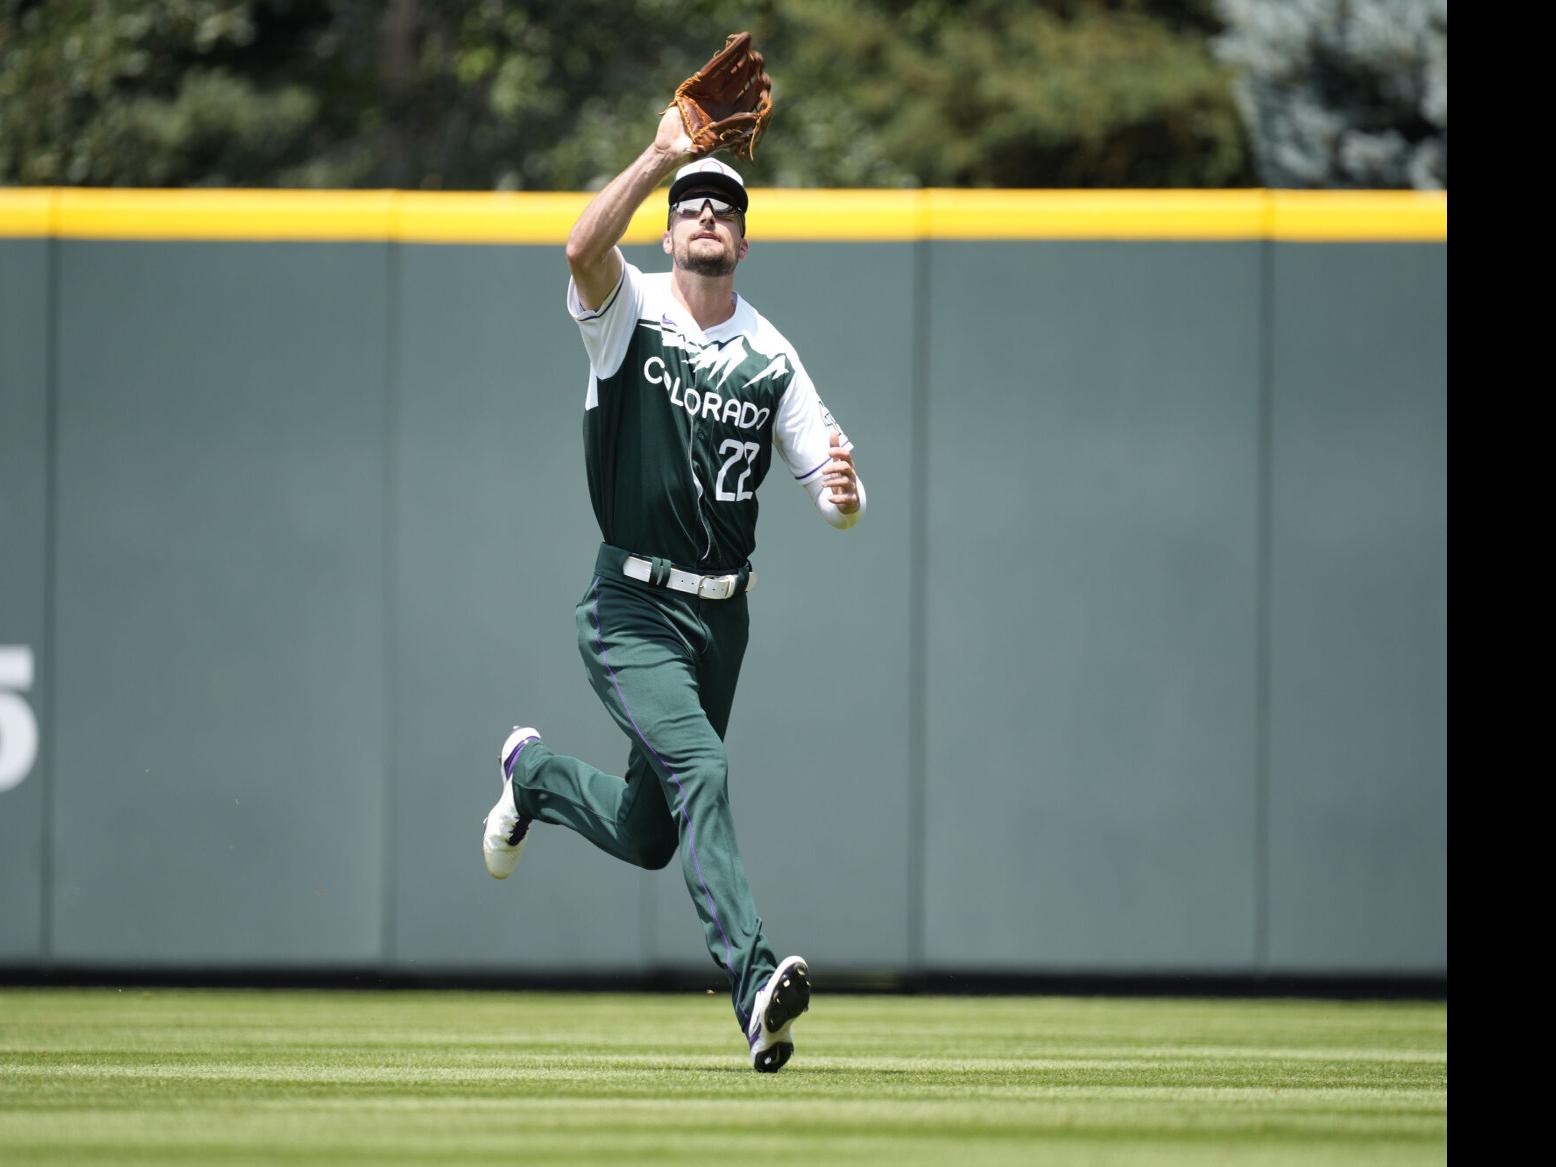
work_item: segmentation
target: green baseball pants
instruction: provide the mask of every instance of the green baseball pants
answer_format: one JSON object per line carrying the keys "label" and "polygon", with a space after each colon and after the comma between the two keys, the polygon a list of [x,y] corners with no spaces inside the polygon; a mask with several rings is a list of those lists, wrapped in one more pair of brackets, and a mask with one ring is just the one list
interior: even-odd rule
{"label": "green baseball pants", "polygon": [[739,855],[728,790],[728,761],[723,741],[748,636],[748,604],[744,592],[726,600],[703,599],[625,577],[621,569],[627,553],[607,545],[600,548],[595,577],[576,609],[579,647],[592,687],[632,744],[625,777],[608,774],[579,759],[554,753],[542,742],[532,742],[520,750],[512,778],[518,811],[539,821],[569,827],[611,855],[646,869],[663,868],[679,849],[684,880],[701,919],[709,952],[730,977],[733,1006],[745,1032],[758,990],[776,968],[776,957],[765,939]]}

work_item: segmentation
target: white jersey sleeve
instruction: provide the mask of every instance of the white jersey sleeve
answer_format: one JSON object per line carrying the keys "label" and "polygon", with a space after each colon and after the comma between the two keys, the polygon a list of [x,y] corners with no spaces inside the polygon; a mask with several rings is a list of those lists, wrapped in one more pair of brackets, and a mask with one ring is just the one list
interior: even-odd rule
{"label": "white jersey sleeve", "polygon": [[831,460],[831,439],[834,432],[840,436],[842,449],[852,450],[853,444],[827,409],[803,366],[792,352],[794,375],[777,408],[773,428],[774,442],[797,481],[805,488],[825,520],[832,526],[842,529],[852,527],[864,513],[864,489],[862,478],[859,482],[860,508],[852,514],[843,514],[831,501],[830,492],[824,489],[825,468]]}
{"label": "white jersey sleeve", "polygon": [[[799,360],[791,354],[795,374],[778,405],[773,428],[774,441],[796,479],[803,482],[819,474],[830,458],[830,441],[832,432],[843,433],[821,400],[813,383]],[[852,444],[843,434],[843,448],[851,448]]]}
{"label": "white jersey sleeve", "polygon": [[642,295],[642,272],[633,265],[623,260],[621,280],[598,308],[590,309],[583,306],[575,283],[569,278],[566,301],[569,312],[578,325],[590,362],[591,375],[591,402],[593,395],[593,379],[606,379],[618,371],[624,359],[638,319]]}

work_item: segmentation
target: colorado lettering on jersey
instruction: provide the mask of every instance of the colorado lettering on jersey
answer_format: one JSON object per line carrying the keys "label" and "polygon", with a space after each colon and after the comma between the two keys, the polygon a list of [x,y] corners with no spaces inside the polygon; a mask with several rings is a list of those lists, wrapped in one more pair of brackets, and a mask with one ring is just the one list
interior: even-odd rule
{"label": "colorado lettering on jersey", "polygon": [[[671,403],[683,409],[694,418],[710,419],[742,429],[761,429],[771,415],[771,409],[732,396],[727,399],[711,388],[700,391],[691,387],[682,388],[680,376],[671,376],[662,357],[654,354],[644,362],[643,377],[649,384],[660,384],[667,390]],[[778,361],[784,360],[780,354]]]}

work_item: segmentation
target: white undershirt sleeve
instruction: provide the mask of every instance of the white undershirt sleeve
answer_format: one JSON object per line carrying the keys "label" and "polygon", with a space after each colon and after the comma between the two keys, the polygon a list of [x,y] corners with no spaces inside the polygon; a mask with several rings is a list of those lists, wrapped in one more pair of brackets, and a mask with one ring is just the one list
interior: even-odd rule
{"label": "white undershirt sleeve", "polygon": [[802,484],[808,491],[825,521],[835,528],[846,530],[855,525],[864,514],[866,507],[866,491],[861,477],[856,473],[859,501],[859,508],[851,514],[844,514],[830,499],[830,492],[826,488],[824,482],[825,475],[818,474],[812,479]]}

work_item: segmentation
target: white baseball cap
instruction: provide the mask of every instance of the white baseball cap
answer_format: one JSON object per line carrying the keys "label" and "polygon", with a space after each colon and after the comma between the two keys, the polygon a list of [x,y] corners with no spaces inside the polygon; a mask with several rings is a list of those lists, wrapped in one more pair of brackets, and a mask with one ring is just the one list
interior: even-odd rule
{"label": "white baseball cap", "polygon": [[742,178],[733,168],[712,157],[704,157],[684,166],[677,172],[668,194],[668,202],[673,205],[689,192],[704,190],[724,196],[744,213],[748,207],[749,197]]}

